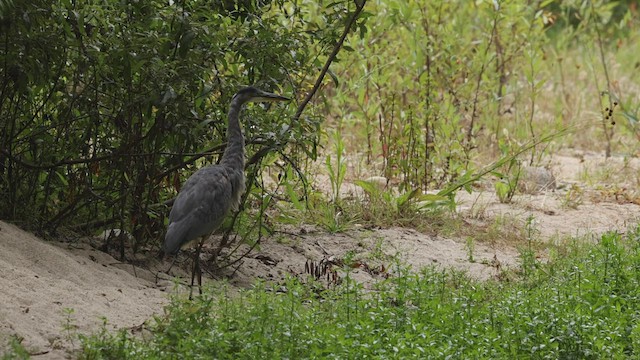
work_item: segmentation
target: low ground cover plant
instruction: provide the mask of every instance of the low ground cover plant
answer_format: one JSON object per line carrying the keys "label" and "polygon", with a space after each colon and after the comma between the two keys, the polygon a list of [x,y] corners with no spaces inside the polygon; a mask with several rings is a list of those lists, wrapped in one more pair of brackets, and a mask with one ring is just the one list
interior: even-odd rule
{"label": "low ground cover plant", "polygon": [[520,358],[580,359],[623,358],[638,356],[640,340],[638,288],[640,280],[640,227],[625,236],[615,233],[605,233],[595,245],[580,245],[578,241],[552,253],[548,261],[535,263],[527,272],[516,269],[511,281],[475,281],[462,273],[434,268],[409,269],[397,263],[389,278],[369,290],[350,279],[349,270],[345,268],[341,285],[321,290],[293,278],[281,284],[258,284],[253,288],[231,296],[224,287],[212,290],[192,303],[175,297],[164,315],[156,318],[150,326],[152,336],[138,337],[124,330],[115,334],[105,331],[82,339],[84,359],[214,358],[218,359],[297,358],[445,358],[506,359]]}

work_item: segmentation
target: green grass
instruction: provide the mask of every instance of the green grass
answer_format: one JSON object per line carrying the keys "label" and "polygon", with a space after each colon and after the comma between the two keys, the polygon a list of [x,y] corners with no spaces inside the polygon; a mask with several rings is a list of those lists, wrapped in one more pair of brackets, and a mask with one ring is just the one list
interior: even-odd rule
{"label": "green grass", "polygon": [[0,351],[4,351],[4,353],[0,353],[0,359],[5,360],[9,360],[28,359],[29,355],[28,351],[22,345],[20,340],[14,337],[11,337],[7,344],[2,344],[3,347],[7,347],[3,350],[0,346]]}
{"label": "green grass", "polygon": [[517,358],[588,359],[637,357],[640,352],[640,303],[638,296],[640,277],[640,229],[625,237],[615,233],[604,234],[597,245],[573,245],[567,250],[557,251],[547,263],[536,262],[527,272],[518,272],[518,281],[478,283],[459,273],[428,268],[416,273],[397,265],[392,277],[373,290],[365,290],[348,278],[337,288],[320,292],[293,279],[280,286],[262,284],[230,297],[223,288],[191,302],[175,298],[151,328],[152,336],[142,339],[123,332],[112,334],[106,331],[82,340],[83,348],[82,357],[89,359],[143,359],[174,358],[259,359],[354,358],[513,359]]}

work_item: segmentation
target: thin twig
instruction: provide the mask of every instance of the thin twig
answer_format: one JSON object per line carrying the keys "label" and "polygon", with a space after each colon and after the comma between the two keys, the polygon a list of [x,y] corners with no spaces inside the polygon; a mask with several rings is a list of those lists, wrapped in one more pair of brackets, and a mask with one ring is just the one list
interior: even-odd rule
{"label": "thin twig", "polygon": [[[600,58],[602,64],[607,85],[607,92],[609,103],[608,109],[613,110],[613,102],[611,96],[611,86],[610,79],[604,53],[602,37],[600,29],[598,25],[598,21],[595,21],[594,24],[596,31],[598,43]],[[610,134],[607,128],[607,116],[603,112],[602,120],[602,124],[605,136],[607,142],[606,149],[606,158],[609,158],[611,155],[611,138],[612,134]],[[591,9],[594,18],[597,14],[593,1],[590,1]]]}
{"label": "thin twig", "polygon": [[486,69],[487,62],[486,60],[487,56],[496,36],[497,29],[499,18],[500,12],[500,8],[496,8],[495,16],[493,20],[493,24],[489,41],[485,49],[485,51],[482,65],[476,81],[476,85],[473,103],[471,118],[466,136],[466,143],[464,147],[467,152],[471,149],[471,142],[473,135],[473,130],[475,121],[478,116],[477,112],[478,108],[480,88],[482,82],[482,78]]}
{"label": "thin twig", "polygon": [[351,29],[366,4],[366,0],[360,2],[356,1],[356,9],[346,26],[340,38],[334,47],[332,52],[325,63],[312,89],[300,104],[292,120],[297,121],[308,104],[320,87],[325,76],[331,64],[335,59]]}
{"label": "thin twig", "polygon": [[[356,1],[356,9],[347,23],[341,36],[334,46],[332,51],[319,74],[313,87],[307,94],[300,104],[291,120],[289,129],[293,129],[293,124],[297,122],[307,106],[321,86],[325,76],[328,71],[330,66],[335,59],[343,44],[364,7],[366,3],[366,0]],[[258,150],[246,163],[247,166],[251,165],[257,162],[278,145],[283,146],[289,141],[285,141],[285,143],[279,143],[271,145],[268,145]]]}

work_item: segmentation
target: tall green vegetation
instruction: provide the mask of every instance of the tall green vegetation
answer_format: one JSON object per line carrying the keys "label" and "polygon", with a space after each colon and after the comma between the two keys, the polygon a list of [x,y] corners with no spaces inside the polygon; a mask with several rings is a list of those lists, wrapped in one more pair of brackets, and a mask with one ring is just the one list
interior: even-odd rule
{"label": "tall green vegetation", "polygon": [[[192,168],[214,160],[224,146],[227,103],[240,86],[254,84],[262,88],[301,98],[314,82],[319,69],[355,6],[351,1],[326,2],[250,1],[59,1],[28,0],[17,2],[2,2],[0,58],[0,217],[21,223],[42,232],[55,232],[61,225],[88,231],[108,225],[129,230],[140,244],[162,232],[165,207],[158,205],[172,197]],[[303,116],[293,125],[289,119],[294,108],[289,109],[275,108],[254,118],[250,107],[245,125],[250,165],[256,174],[266,157],[273,164],[279,157],[295,164],[301,157],[316,156],[319,117],[312,115]],[[279,149],[275,155],[267,154],[270,148]]]}
{"label": "tall green vegetation", "polygon": [[[500,118],[509,105],[506,100],[521,77],[514,75],[522,72],[529,51],[540,53],[545,42],[543,17],[539,14],[540,4],[520,2],[455,2],[377,1],[372,9],[377,16],[369,22],[369,32],[362,40],[357,42],[358,50],[344,62],[339,74],[351,80],[336,89],[341,95],[337,110],[341,117],[363,119],[362,129],[367,139],[367,159],[371,162],[381,159],[382,176],[402,178],[402,189],[441,187],[453,181],[466,172],[478,146],[478,135],[483,129],[498,133],[497,129],[502,127]],[[488,117],[495,118],[494,128],[486,129]]]}
{"label": "tall green vegetation", "polygon": [[[628,2],[586,1],[409,1],[381,0],[371,2],[368,10],[373,14],[368,23],[368,31],[362,39],[352,38],[353,52],[344,54],[335,71],[342,82],[334,86],[330,113],[346,128],[355,128],[358,132],[356,144],[366,144],[366,148],[352,149],[366,156],[367,166],[375,168],[379,174],[399,181],[401,190],[442,188],[472,169],[477,155],[508,156],[517,151],[520,145],[575,124],[576,118],[568,116],[576,104],[558,104],[556,89],[568,81],[559,77],[556,69],[573,65],[558,63],[549,54],[597,43],[597,35],[602,36],[604,49],[613,49],[614,39],[627,37],[636,24]],[[603,76],[611,65],[597,56],[591,62],[601,91],[607,91],[608,85]],[[538,163],[548,145],[543,143],[518,160],[527,163]],[[608,121],[603,131],[598,121],[590,126],[599,131],[605,143],[610,142],[611,126]],[[597,45],[584,52],[598,54]],[[602,103],[600,110],[612,109],[609,103]],[[588,78],[582,88],[592,87]]]}

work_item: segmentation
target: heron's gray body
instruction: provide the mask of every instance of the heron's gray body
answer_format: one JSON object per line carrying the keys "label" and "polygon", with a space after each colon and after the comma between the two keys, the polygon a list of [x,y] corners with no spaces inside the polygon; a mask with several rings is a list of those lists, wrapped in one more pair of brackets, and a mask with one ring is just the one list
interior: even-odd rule
{"label": "heron's gray body", "polygon": [[215,165],[200,169],[186,181],[179,195],[175,201],[169,216],[170,222],[165,239],[165,253],[175,254],[183,247],[187,246],[193,241],[210,234],[219,227],[230,210],[237,210],[239,205],[241,196],[245,189],[245,178],[242,170],[235,169],[220,165]]}
{"label": "heron's gray body", "polygon": [[[182,248],[199,239],[204,239],[219,227],[230,210],[237,210],[245,187],[244,166],[245,162],[244,139],[238,119],[242,106],[249,101],[281,101],[290,99],[281,96],[261,91],[252,87],[248,87],[241,90],[234,96],[229,107],[227,137],[227,145],[219,164],[208,166],[197,171],[185,182],[174,203],[169,216],[169,224],[164,243],[164,250],[166,254],[175,254]],[[195,263],[197,268],[198,259],[196,258]]]}

